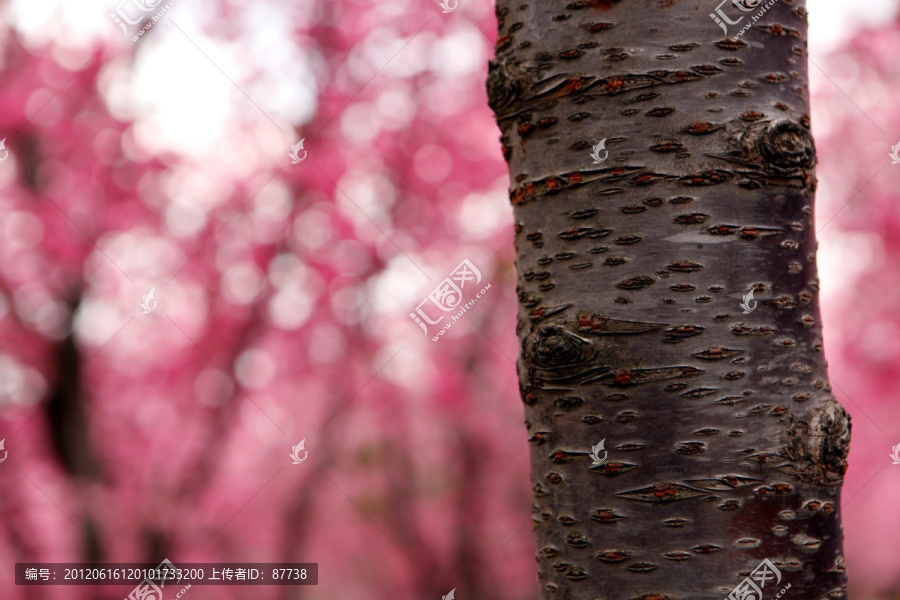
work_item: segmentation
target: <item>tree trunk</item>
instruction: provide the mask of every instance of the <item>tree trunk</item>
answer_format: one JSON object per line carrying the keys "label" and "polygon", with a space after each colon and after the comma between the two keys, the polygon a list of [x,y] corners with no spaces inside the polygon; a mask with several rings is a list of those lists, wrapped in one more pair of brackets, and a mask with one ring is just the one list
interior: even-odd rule
{"label": "tree trunk", "polygon": [[[810,131],[806,46],[806,11],[802,0],[716,4],[716,0],[499,0],[497,55],[490,68],[488,90],[510,171],[517,249],[520,354],[518,368],[529,433],[541,599],[723,599],[752,573],[765,598],[773,598],[789,584],[785,597],[800,600],[840,599],[846,595],[839,505],[850,435],[849,417],[830,392],[819,317],[813,209],[815,151]],[[760,580],[757,566],[768,558],[779,579]]]}

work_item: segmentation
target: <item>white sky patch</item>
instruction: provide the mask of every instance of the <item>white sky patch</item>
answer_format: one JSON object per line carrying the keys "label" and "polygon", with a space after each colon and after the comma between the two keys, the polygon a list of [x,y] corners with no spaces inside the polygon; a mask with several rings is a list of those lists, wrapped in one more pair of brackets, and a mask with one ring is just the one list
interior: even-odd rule
{"label": "white sky patch", "polygon": [[840,0],[813,0],[807,4],[810,25],[809,42],[811,55],[815,58],[835,49],[838,45],[852,37],[862,28],[876,28],[890,23],[900,8],[896,0],[867,0],[857,3]]}
{"label": "white sky patch", "polygon": [[[422,301],[438,282],[430,282],[412,262],[404,256],[398,255],[391,259],[381,273],[369,281],[369,289],[368,294],[373,312],[379,315],[401,315],[405,317]],[[417,255],[410,255],[412,260],[419,264],[425,264],[425,259]]]}
{"label": "white sky patch", "polygon": [[480,241],[495,236],[495,232],[508,233],[509,237],[513,235],[511,229],[500,229],[509,218],[508,185],[508,178],[504,175],[495,182],[494,186],[483,193],[477,192],[470,193],[465,196],[459,207],[458,221],[461,229],[465,232],[468,238]]}
{"label": "white sky patch", "polygon": [[[176,31],[177,38],[166,32],[166,39],[161,42],[150,38],[141,42],[153,46],[151,53],[139,52],[136,57],[129,97],[133,116],[138,122],[135,126],[139,143],[157,154],[175,146],[190,154],[204,154],[210,152],[219,143],[232,108],[229,102],[237,91],[228,79],[186,38]],[[208,52],[214,52],[217,64],[227,72],[238,74],[239,70],[228,54],[211,39],[197,33],[192,35],[193,40]],[[160,37],[161,32],[156,32],[155,37]]]}
{"label": "white sky patch", "polygon": [[817,255],[817,263],[822,277],[821,292],[824,302],[830,302],[849,295],[842,290],[854,288],[856,278],[867,272],[876,272],[884,265],[884,249],[882,240],[877,234],[864,232],[842,231],[837,227],[825,228],[819,236],[820,245]]}
{"label": "white sky patch", "polygon": [[251,146],[241,162],[255,164],[283,160],[280,144],[267,138],[262,148],[250,132],[241,133],[251,140],[231,139],[237,124],[271,129],[289,147],[297,138],[290,124],[309,122],[315,114],[319,90],[314,70],[320,57],[296,42],[294,29],[310,19],[304,11],[264,1],[242,6],[239,25],[245,29],[237,42],[204,35],[205,25],[216,17],[205,3],[180,0],[135,44],[109,16],[118,6],[121,0],[81,0],[76,3],[59,0],[10,0],[9,19],[31,47],[40,48],[52,43],[64,47],[52,55],[61,66],[74,72],[90,59],[97,44],[131,46],[135,49],[134,61],[122,60],[106,66],[104,96],[117,118],[134,119],[139,142],[151,153],[171,152],[205,158]]}
{"label": "white sky patch", "polygon": [[454,27],[442,38],[435,40],[429,50],[429,68],[444,77],[474,76],[483,68],[484,63],[488,60],[486,39],[481,32],[477,30],[470,20],[459,21],[459,26]]}

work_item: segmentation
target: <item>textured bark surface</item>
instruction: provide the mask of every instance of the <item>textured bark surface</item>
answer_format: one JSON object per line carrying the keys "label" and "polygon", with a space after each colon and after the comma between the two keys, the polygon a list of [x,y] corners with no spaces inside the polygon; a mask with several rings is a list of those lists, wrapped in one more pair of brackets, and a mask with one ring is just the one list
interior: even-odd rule
{"label": "textured bark surface", "polygon": [[[518,369],[529,434],[541,597],[548,599],[722,599],[766,557],[782,571],[781,583],[764,588],[764,598],[771,598],[790,582],[785,598],[838,600],[847,594],[838,503],[850,438],[849,417],[833,397],[827,378],[819,318],[813,210],[815,152],[809,121],[805,2],[779,0],[737,41],[727,40],[709,15],[717,8],[715,0],[499,0],[499,37],[487,84],[509,167],[517,249],[520,354]],[[591,448],[603,439],[609,454],[604,464],[592,466]],[[745,17],[728,32],[732,37],[757,14],[739,12],[729,3],[732,18]],[[605,138],[608,159],[593,165],[591,148]],[[746,315],[739,304],[752,287],[759,306]]]}

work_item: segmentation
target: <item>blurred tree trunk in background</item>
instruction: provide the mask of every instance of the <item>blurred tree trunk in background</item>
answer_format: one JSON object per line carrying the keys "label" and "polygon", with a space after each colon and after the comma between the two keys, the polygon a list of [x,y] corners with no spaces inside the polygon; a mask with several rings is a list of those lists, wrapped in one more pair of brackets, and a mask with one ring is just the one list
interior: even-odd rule
{"label": "blurred tree trunk in background", "polygon": [[846,595],[839,505],[850,435],[849,417],[833,397],[827,378],[819,316],[813,210],[815,150],[810,131],[806,47],[806,12],[803,0],[718,5],[712,0],[549,0],[544,2],[499,0],[497,54],[488,78],[488,95],[499,125],[511,179],[519,280],[520,383],[529,430],[541,598],[551,599],[722,599],[767,558],[778,568],[780,580],[762,581],[763,597],[772,598],[789,583],[792,599],[838,599]]}

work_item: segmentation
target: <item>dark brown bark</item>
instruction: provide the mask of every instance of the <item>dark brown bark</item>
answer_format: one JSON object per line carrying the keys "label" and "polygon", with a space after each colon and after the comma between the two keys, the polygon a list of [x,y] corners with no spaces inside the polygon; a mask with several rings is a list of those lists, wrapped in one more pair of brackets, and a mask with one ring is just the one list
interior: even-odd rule
{"label": "dark brown bark", "polygon": [[[750,13],[719,5],[742,23],[729,27],[728,39],[709,15],[718,8],[716,0],[499,0],[497,56],[491,65],[487,88],[509,166],[517,248],[520,355],[518,367],[530,441],[541,599],[722,599],[766,558],[781,571],[781,582],[763,587],[763,598],[772,598],[789,583],[785,598],[838,600],[846,595],[839,505],[850,435],[849,417],[833,397],[827,378],[819,316],[813,210],[815,150],[810,130],[804,1],[778,0],[753,22],[763,3]],[[605,438],[608,460],[592,467],[591,448]],[[746,315],[739,304],[752,287],[759,306]],[[595,165],[590,150],[604,138],[608,159]],[[751,28],[733,40],[743,24]]]}

